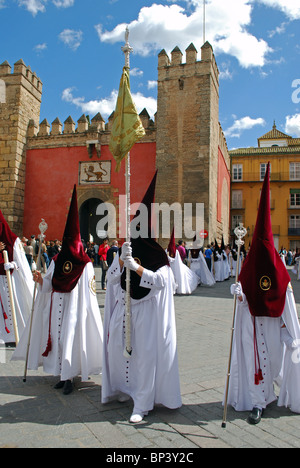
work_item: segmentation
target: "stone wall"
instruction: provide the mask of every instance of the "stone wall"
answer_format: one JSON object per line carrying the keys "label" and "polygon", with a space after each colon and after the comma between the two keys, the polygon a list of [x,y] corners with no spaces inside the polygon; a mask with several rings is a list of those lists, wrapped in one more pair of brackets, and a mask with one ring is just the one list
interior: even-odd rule
{"label": "stone wall", "polygon": [[42,91],[42,83],[35,73],[20,60],[14,64],[14,72],[7,61],[0,65],[0,77],[2,92],[2,98],[0,102],[0,207],[12,230],[19,234],[22,232],[24,204],[27,129],[30,120],[39,123]]}

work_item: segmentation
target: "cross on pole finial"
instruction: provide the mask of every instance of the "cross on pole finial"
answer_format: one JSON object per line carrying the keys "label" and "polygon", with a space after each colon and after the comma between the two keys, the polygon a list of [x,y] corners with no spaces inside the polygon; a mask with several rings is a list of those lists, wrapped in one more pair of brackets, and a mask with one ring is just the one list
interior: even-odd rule
{"label": "cross on pole finial", "polygon": [[133,48],[130,46],[129,41],[129,28],[127,25],[125,33],[125,46],[122,47],[122,51],[124,52],[125,56],[125,66],[126,68],[130,68],[130,55],[133,51]]}

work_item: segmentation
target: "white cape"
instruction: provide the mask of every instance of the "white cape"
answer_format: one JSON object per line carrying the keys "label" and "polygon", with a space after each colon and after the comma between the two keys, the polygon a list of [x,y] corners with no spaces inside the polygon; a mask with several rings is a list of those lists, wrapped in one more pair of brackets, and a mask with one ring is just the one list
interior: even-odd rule
{"label": "white cape", "polygon": [[183,263],[179,253],[176,249],[176,254],[175,258],[168,257],[171,268],[174,275],[175,281],[177,286],[176,289],[176,293],[182,295],[189,295],[193,293],[197,288],[200,283],[200,277],[195,273]]}
{"label": "white cape", "polygon": [[[37,370],[39,366],[43,366],[44,373],[60,377],[64,381],[81,375],[82,381],[87,381],[90,375],[100,375],[102,367],[103,332],[102,321],[96,295],[93,265],[89,262],[85,267],[76,287],[69,293],[52,292],[52,278],[54,271],[54,263],[52,261],[39,291],[35,303],[28,366],[28,370]],[[29,335],[30,323],[27,323],[26,328],[11,360],[25,360]],[[51,326],[52,348],[47,358],[42,356],[47,346],[49,327],[51,297],[52,295],[52,315]]]}
{"label": "white cape", "polygon": [[255,385],[254,380],[255,369],[254,360],[254,333],[253,320],[246,300],[241,304],[238,300],[236,319],[233,350],[229,391],[228,404],[232,406],[238,411],[251,411],[255,405],[264,408],[277,399],[274,390],[274,382],[281,387],[277,406],[286,406],[296,413],[300,413],[300,356],[299,352],[300,340],[300,327],[292,288],[290,284],[287,289],[285,308],[281,318],[270,318],[266,317],[256,318],[256,325],[257,341],[261,367],[264,379],[259,385]]}
{"label": "white cape", "polygon": [[178,408],[182,405],[180,389],[177,352],[174,301],[174,278],[171,268],[167,266],[162,267],[155,273],[145,269],[140,282],[141,286],[150,289],[150,293],[142,300],[131,300],[132,355],[129,359],[124,357],[125,341],[125,292],[120,286],[121,273],[119,263],[119,256],[117,255],[107,274],[107,286],[104,325],[104,351],[102,385],[102,403],[106,403],[123,393],[130,396],[134,402],[134,412],[141,414],[151,411],[155,404],[161,404],[172,409]]}
{"label": "white cape", "polygon": [[[13,251],[13,259],[9,259],[10,262],[14,261],[16,263],[17,267],[11,275],[11,279],[14,297],[14,301],[19,337],[21,337],[25,328],[26,323],[29,318],[31,311],[33,299],[34,284],[31,271],[21,242],[19,238],[17,238],[14,244]],[[0,343],[3,342],[7,343],[16,341],[13,324],[7,278],[5,274],[4,276],[0,276],[0,292],[2,304],[0,306]],[[2,306],[8,318],[5,322],[4,320]],[[6,326],[10,333],[5,330],[5,326]]]}

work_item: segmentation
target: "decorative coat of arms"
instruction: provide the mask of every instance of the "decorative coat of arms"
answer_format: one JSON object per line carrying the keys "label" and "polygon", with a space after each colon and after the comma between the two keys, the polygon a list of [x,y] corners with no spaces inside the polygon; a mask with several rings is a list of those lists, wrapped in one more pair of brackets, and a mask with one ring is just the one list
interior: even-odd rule
{"label": "decorative coat of arms", "polygon": [[86,162],[79,162],[79,185],[98,184],[111,184],[111,161],[105,161],[93,162],[90,161]]}

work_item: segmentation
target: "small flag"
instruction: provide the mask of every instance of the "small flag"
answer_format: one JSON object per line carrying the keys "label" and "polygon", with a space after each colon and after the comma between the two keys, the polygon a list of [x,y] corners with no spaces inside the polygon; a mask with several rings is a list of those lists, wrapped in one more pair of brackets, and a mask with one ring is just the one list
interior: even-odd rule
{"label": "small flag", "polygon": [[145,136],[145,131],[132,98],[130,90],[129,69],[124,66],[120,85],[117,103],[113,123],[109,148],[117,163],[116,171],[118,172],[122,161],[127,154],[131,149],[135,143]]}

